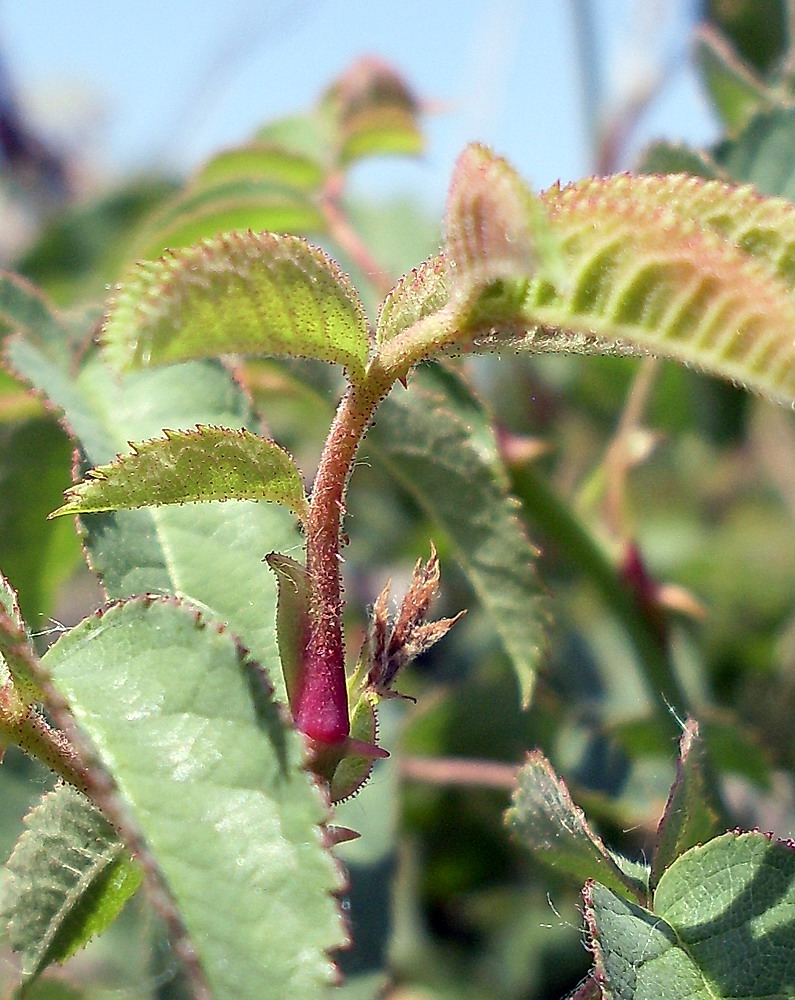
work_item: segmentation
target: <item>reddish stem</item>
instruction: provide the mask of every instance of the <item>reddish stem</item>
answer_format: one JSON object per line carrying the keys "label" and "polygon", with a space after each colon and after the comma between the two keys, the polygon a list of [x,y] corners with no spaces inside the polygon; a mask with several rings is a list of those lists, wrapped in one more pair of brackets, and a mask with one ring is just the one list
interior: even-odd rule
{"label": "reddish stem", "polygon": [[307,525],[307,572],[311,590],[309,635],[307,644],[303,683],[292,707],[298,730],[320,743],[335,744],[345,741],[350,731],[341,616],[344,605],[340,569],[340,541],[347,483],[358,446],[376,407],[390,387],[384,379],[372,392],[351,387],[341,402],[331,427],[316,475]]}

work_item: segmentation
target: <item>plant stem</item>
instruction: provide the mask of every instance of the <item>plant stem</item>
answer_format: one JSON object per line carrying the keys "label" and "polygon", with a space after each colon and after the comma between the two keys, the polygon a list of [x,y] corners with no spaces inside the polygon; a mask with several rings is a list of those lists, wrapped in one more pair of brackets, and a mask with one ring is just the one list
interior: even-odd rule
{"label": "plant stem", "polygon": [[342,519],[344,515],[346,488],[358,447],[377,406],[393,383],[377,364],[371,367],[370,377],[358,387],[351,386],[341,402],[331,426],[316,475],[307,523],[307,572],[310,588],[310,629],[306,652],[305,675],[293,709],[297,727],[308,736],[323,744],[337,744],[349,736],[349,723],[341,616],[343,609],[340,548]]}
{"label": "plant stem", "polygon": [[331,175],[327,180],[321,202],[321,208],[331,235],[335,242],[345,251],[356,266],[371,282],[381,297],[386,296],[395,283],[390,275],[380,266],[351,224],[341,204],[344,176],[340,173]]}

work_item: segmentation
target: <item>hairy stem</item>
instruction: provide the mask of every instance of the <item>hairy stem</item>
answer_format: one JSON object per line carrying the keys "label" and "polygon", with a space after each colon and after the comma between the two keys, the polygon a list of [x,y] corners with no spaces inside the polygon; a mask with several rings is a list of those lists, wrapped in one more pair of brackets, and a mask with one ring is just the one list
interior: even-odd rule
{"label": "hairy stem", "polygon": [[393,380],[375,363],[367,380],[358,387],[351,387],[341,401],[328,435],[315,480],[307,523],[307,571],[310,588],[310,628],[305,657],[304,679],[293,709],[297,728],[320,743],[335,744],[345,740],[349,734],[349,725],[341,616],[343,608],[340,556],[341,530],[345,507],[346,488],[358,447],[377,406],[389,390]]}

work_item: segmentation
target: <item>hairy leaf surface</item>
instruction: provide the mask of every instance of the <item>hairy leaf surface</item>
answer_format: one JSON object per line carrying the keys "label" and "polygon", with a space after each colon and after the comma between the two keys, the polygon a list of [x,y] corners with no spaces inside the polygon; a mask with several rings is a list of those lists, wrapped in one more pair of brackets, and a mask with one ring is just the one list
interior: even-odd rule
{"label": "hairy leaf surface", "polygon": [[334,973],[327,952],[345,942],[340,915],[331,893],[340,889],[340,876],[316,826],[326,819],[326,808],[304,765],[303,745],[297,733],[286,727],[260,672],[226,631],[202,622],[193,611],[171,600],[138,600],[115,606],[77,626],[46,653],[45,664],[106,769],[114,775],[123,807],[158,862],[216,1000],[290,1000],[315,995]]}
{"label": "hairy leaf surface", "polygon": [[430,368],[417,375],[408,393],[393,393],[380,407],[377,421],[367,437],[365,447],[372,450],[433,521],[448,534],[458,558],[514,666],[525,705],[529,702],[544,640],[545,607],[535,569],[536,551],[529,541],[517,517],[517,504],[507,496],[506,481],[486,415],[468,387],[453,373]]}
{"label": "hairy leaf surface", "polygon": [[118,287],[105,322],[104,336],[113,366],[122,368],[229,354],[310,357],[343,365],[354,382],[362,376],[368,353],[367,326],[359,297],[338,266],[320,250],[297,237],[268,233],[232,232],[141,266]]}
{"label": "hairy leaf surface", "polygon": [[201,426],[193,431],[165,431],[165,437],[133,445],[132,454],[120,455],[115,462],[89,471],[86,479],[65,492],[65,504],[49,516],[71,513],[84,513],[203,501],[256,500],[275,502],[287,507],[302,519],[306,517],[308,506],[299,471],[290,456],[275,443],[247,431]]}
{"label": "hairy leaf surface", "polygon": [[110,925],[141,882],[141,871],[132,861],[116,831],[87,798],[71,786],[61,785],[46,794],[25,820],[27,828],[18,842],[7,865],[8,873],[0,892],[0,914],[7,923],[11,946],[21,955],[22,983],[31,982],[50,962],[62,963]]}

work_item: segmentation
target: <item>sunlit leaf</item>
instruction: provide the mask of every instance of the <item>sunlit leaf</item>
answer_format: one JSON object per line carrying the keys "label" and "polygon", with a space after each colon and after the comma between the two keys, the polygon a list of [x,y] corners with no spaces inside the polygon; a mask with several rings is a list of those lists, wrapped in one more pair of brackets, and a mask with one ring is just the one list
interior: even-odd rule
{"label": "sunlit leaf", "polygon": [[22,955],[22,983],[28,983],[50,963],[62,963],[112,923],[125,903],[141,884],[141,872],[131,859],[116,831],[84,795],[67,784],[47,793],[26,819],[26,828],[7,864],[8,873],[0,891],[0,912],[7,923],[12,948]]}
{"label": "sunlit leaf", "polygon": [[288,507],[302,519],[306,517],[308,506],[299,471],[290,456],[275,443],[247,431],[201,426],[193,431],[165,431],[165,437],[132,445],[133,453],[119,456],[114,463],[90,470],[86,479],[66,491],[64,505],[49,516],[127,509],[202,501],[255,500],[275,502]]}
{"label": "sunlit leaf", "polygon": [[193,187],[204,187],[236,179],[266,180],[309,192],[317,191],[321,187],[325,174],[317,160],[290,150],[274,142],[259,141],[223,151],[213,157],[199,169],[190,182]]}
{"label": "sunlit leaf", "polygon": [[137,267],[116,291],[103,329],[109,357],[116,367],[167,363],[194,358],[230,354],[311,357],[344,365],[352,381],[361,378],[368,353],[367,327],[360,300],[340,268],[322,252],[299,238],[268,233],[232,232]]}
{"label": "sunlit leaf", "polygon": [[260,674],[227,631],[202,622],[194,611],[171,600],[146,599],[115,606],[77,626],[46,653],[45,663],[103,764],[115,777],[125,816],[143,838],[162,872],[215,1000],[262,1000],[263,996],[300,1000],[317,993],[334,975],[328,951],[343,944],[345,937],[337,905],[331,894],[341,888],[340,876],[317,827],[326,819],[326,806],[305,767],[302,740],[285,722]]}

